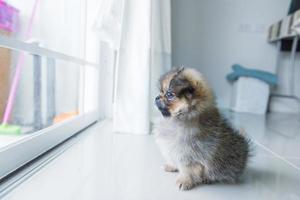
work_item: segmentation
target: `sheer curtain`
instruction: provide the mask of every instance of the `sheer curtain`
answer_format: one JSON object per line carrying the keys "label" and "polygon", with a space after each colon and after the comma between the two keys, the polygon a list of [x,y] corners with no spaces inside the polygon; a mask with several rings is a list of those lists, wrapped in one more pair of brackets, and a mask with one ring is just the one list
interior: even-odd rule
{"label": "sheer curtain", "polygon": [[170,18],[170,0],[107,0],[103,5],[107,6],[105,10],[102,14],[100,12],[96,23],[96,27],[99,32],[100,39],[107,42],[113,48],[117,51],[116,66],[115,74],[113,111],[114,131],[122,133],[147,134],[150,132],[150,124],[151,118],[155,113],[153,104],[154,98],[158,91],[156,85],[159,76],[171,67],[171,49]]}

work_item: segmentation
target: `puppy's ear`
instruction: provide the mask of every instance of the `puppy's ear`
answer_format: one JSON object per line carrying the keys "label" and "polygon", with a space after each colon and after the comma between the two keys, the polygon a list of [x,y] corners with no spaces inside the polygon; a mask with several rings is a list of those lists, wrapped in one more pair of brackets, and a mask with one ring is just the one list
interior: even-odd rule
{"label": "puppy's ear", "polygon": [[184,96],[189,99],[193,97],[195,90],[188,80],[187,79],[183,79],[178,77],[174,78],[170,81],[170,90],[171,90],[180,96]]}
{"label": "puppy's ear", "polygon": [[192,86],[187,86],[189,87],[184,88],[181,90],[181,94],[185,96],[186,98],[191,99],[193,97],[195,90]]}
{"label": "puppy's ear", "polygon": [[190,83],[185,79],[180,78],[177,76],[175,77],[170,81],[169,88],[176,93],[181,93],[182,90],[190,86]]}
{"label": "puppy's ear", "polygon": [[178,68],[176,72],[177,75],[181,73],[184,69],[184,66],[182,66]]}
{"label": "puppy's ear", "polygon": [[191,99],[194,95],[195,89],[191,86],[186,88],[185,87],[185,91],[184,94],[186,98]]}

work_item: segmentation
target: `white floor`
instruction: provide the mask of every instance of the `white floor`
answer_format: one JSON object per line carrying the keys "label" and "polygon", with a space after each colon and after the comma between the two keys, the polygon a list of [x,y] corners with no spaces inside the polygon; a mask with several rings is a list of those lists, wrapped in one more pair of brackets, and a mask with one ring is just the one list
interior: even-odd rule
{"label": "white floor", "polygon": [[261,199],[292,200],[300,200],[300,116],[295,115],[273,114],[266,118],[253,115],[229,113],[225,114],[240,128],[244,128],[252,139],[254,143],[255,154],[252,158],[240,184],[232,185],[219,184],[209,185],[202,185],[190,191],[179,191],[175,185],[176,174],[164,172],[161,168],[164,162],[155,144],[152,136],[144,136],[115,134],[111,133],[111,122],[99,123],[87,130],[82,140],[13,191],[4,199],[9,200],[98,200],[102,199],[129,200],[135,200],[182,199],[187,200],[191,199],[222,200],[248,199],[255,200]]}

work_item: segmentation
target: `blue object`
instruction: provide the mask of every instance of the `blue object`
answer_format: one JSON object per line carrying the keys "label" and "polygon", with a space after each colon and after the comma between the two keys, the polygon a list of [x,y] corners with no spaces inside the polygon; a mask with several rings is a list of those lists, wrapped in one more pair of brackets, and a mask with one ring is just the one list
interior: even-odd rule
{"label": "blue object", "polygon": [[232,66],[233,72],[229,74],[226,76],[227,80],[231,81],[235,81],[240,77],[244,76],[245,77],[249,77],[256,78],[267,83],[272,86],[276,86],[278,83],[278,79],[277,75],[265,71],[250,69],[243,67],[242,66],[238,64],[235,64]]}

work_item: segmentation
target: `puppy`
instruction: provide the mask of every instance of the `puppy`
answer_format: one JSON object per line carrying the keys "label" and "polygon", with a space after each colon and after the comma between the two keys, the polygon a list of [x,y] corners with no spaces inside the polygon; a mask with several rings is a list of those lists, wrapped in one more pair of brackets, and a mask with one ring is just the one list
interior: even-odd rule
{"label": "puppy", "polygon": [[227,182],[234,183],[240,176],[243,172],[247,163],[249,151],[249,141],[236,131],[231,126],[221,115],[216,105],[213,93],[202,75],[196,70],[189,68],[179,68],[171,71],[162,76],[160,80],[160,94],[156,97],[155,102],[164,117],[154,124],[154,133],[156,141],[166,161],[164,170],[168,172],[179,172],[176,182],[180,190],[188,190],[200,183],[223,182]]}

